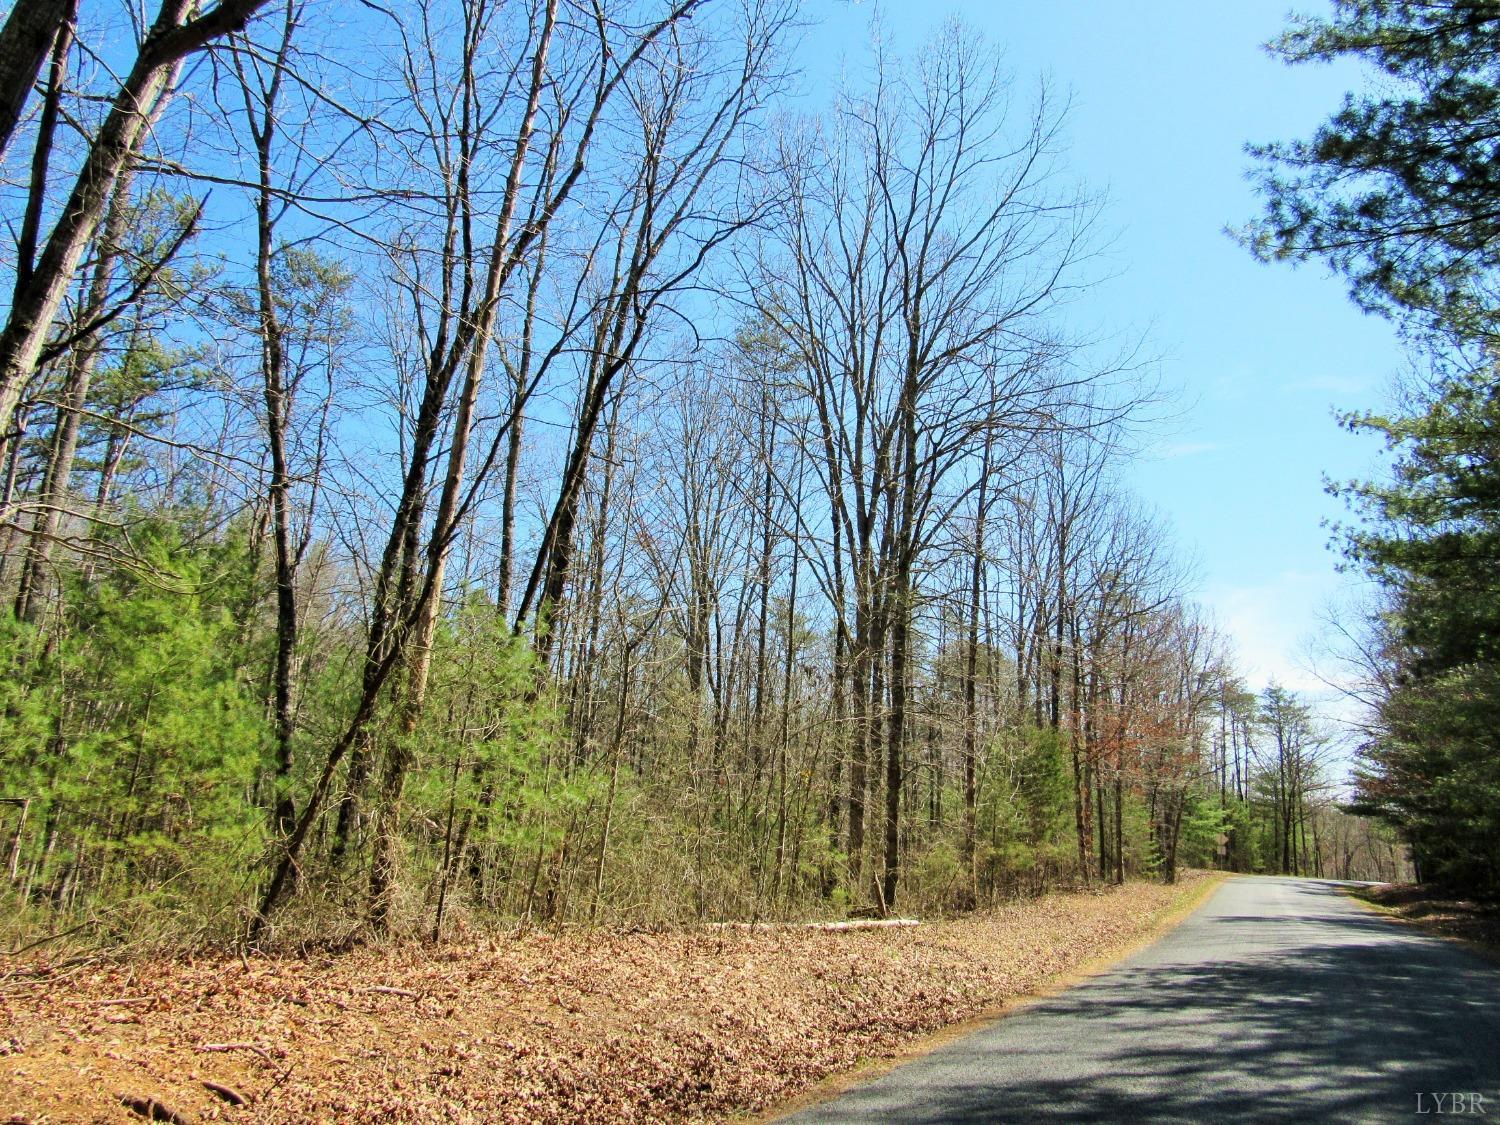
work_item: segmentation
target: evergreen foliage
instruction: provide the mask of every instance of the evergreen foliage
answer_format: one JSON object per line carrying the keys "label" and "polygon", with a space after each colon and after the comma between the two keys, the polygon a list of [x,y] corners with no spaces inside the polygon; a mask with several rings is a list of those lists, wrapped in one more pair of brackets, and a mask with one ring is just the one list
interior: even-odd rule
{"label": "evergreen foliage", "polygon": [[1272,49],[1294,64],[1351,57],[1376,72],[1370,93],[1350,96],[1310,140],[1257,147],[1267,213],[1248,233],[1252,248],[1264,257],[1322,260],[1345,276],[1359,305],[1391,316],[1413,332],[1437,374],[1399,413],[1353,413],[1343,420],[1348,429],[1380,436],[1395,459],[1392,479],[1336,485],[1360,519],[1342,532],[1349,565],[1373,579],[1385,593],[1366,657],[1381,694],[1359,781],[1359,808],[1380,814],[1403,831],[1422,877],[1474,893],[1500,892],[1500,750],[1495,719],[1500,710],[1500,483],[1496,358],[1500,329],[1500,7],[1491,0],[1339,0],[1330,19],[1301,19]]}
{"label": "evergreen foliage", "polygon": [[1406,319],[1421,329],[1464,338],[1494,341],[1500,328],[1495,300],[1500,260],[1500,35],[1500,7],[1491,0],[1336,0],[1331,18],[1302,17],[1270,48],[1288,63],[1303,64],[1353,58],[1379,75],[1368,94],[1352,94],[1310,139],[1253,146],[1268,210],[1247,232],[1252,248],[1263,257],[1296,260],[1320,258],[1345,275],[1360,306]]}

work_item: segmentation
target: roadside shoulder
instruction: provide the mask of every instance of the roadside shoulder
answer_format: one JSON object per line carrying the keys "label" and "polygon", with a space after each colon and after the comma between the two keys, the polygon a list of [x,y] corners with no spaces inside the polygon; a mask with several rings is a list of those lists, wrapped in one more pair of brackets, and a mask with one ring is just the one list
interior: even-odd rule
{"label": "roadside shoulder", "polygon": [[1451,897],[1425,886],[1408,884],[1375,884],[1367,886],[1347,885],[1340,888],[1343,893],[1366,909],[1395,923],[1411,926],[1427,934],[1457,943],[1494,965],[1500,966],[1500,908]]}
{"label": "roadside shoulder", "polygon": [[748,1114],[740,1120],[761,1123],[775,1122],[828,1101],[856,1086],[875,1079],[908,1062],[913,1061],[1108,970],[1163,937],[1203,905],[1212,893],[1227,881],[1233,873],[1217,871],[1195,871],[1174,887],[1166,888],[1169,897],[1143,919],[1141,927],[1084,960],[1033,981],[1028,988],[1000,998],[974,1015],[909,1039],[898,1048],[880,1056],[862,1058],[852,1067],[830,1074],[806,1090],[759,1113]]}

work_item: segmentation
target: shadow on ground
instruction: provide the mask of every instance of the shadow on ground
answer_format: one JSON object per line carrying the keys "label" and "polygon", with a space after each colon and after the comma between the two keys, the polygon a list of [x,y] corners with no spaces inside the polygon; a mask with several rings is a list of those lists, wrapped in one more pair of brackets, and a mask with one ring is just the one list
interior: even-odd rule
{"label": "shadow on ground", "polygon": [[1478,1093],[1485,1116],[1500,1116],[1500,974],[1451,944],[1427,938],[1349,904],[1324,884],[1279,883],[1278,917],[1245,910],[1232,900],[1224,913],[1202,912],[1139,958],[800,1116],[797,1121],[896,1120],[909,1122],[1238,1120],[1357,1121],[1414,1118],[1422,1104],[1432,1112],[1436,1093]]}

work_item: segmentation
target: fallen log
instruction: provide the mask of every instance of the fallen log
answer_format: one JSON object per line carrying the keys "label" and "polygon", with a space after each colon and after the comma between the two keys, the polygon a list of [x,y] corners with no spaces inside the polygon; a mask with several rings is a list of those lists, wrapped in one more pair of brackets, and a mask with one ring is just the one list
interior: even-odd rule
{"label": "fallen log", "polygon": [[922,925],[918,919],[859,919],[825,922],[790,922],[778,923],[756,922],[727,922],[707,923],[705,928],[719,930],[806,929],[837,932],[889,928],[907,928]]}

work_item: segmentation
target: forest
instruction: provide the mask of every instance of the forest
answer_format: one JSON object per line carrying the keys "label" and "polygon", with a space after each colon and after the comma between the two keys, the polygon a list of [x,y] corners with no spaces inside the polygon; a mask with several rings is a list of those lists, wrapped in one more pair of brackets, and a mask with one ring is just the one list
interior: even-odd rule
{"label": "forest", "polygon": [[[1317,207],[1365,219],[1377,211],[1342,201],[1338,138],[1261,150],[1269,211],[1245,239],[1264,258],[1333,255],[1365,298],[1440,319],[1450,376],[1424,413],[1349,419],[1414,447],[1398,484],[1348,487],[1398,528],[1351,532],[1351,562],[1390,577],[1362,656],[1378,698],[1352,805],[1335,732],[1292,690],[1247,685],[1227,639],[1194,601],[1192,565],[1163,519],[1120,483],[1173,393],[1157,383],[1148,343],[1078,324],[1076,299],[1102,278],[1103,207],[1069,172],[1060,92],[1009,74],[996,45],[954,21],[919,43],[893,42],[875,21],[831,97],[810,99],[796,66],[807,19],[793,0],[220,0],[211,6],[18,0],[0,32],[0,202],[7,304],[0,339],[0,898],[11,942],[76,928],[103,937],[284,944],[397,934],[440,940],[491,924],[663,926],[721,920],[952,914],[1056,887],[1174,878],[1186,866],[1395,881],[1418,873],[1496,885],[1499,868],[1489,596],[1490,460],[1451,436],[1453,418],[1492,433],[1493,231],[1433,265],[1427,289],[1327,237]],[[1493,8],[1342,3],[1342,24],[1303,25],[1281,47],[1292,56],[1365,50],[1386,8],[1446,8],[1443,73],[1495,113]],[[1332,127],[1391,140],[1376,108]],[[1381,42],[1399,70],[1435,65]],[[1457,551],[1454,520],[1477,526]]]}

